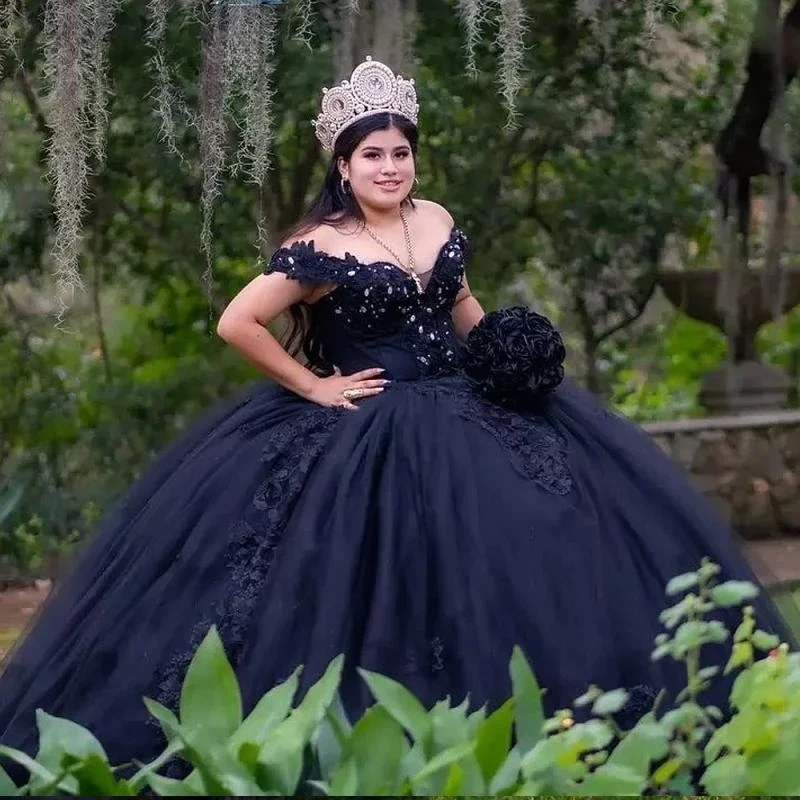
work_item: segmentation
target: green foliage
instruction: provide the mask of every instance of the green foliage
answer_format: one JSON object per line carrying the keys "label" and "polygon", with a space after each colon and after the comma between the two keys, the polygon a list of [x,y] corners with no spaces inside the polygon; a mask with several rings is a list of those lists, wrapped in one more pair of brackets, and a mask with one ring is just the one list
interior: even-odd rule
{"label": "green foliage", "polygon": [[[749,601],[757,595],[756,586],[740,581],[715,582],[720,568],[706,560],[697,571],[673,578],[666,590],[677,602],[661,614],[666,632],[657,639],[653,659],[672,658],[686,666],[687,686],[669,710],[659,715],[658,702],[629,727],[621,729],[618,716],[630,699],[624,690],[604,691],[593,685],[574,705],[587,713],[579,720],[569,708],[544,717],[541,690],[521,651],[515,650],[509,666],[514,695],[491,714],[470,708],[467,700],[455,707],[448,698],[427,709],[399,683],[377,673],[361,672],[376,701],[354,725],[346,718],[337,694],[344,662],[340,656],[294,706],[300,669],[265,695],[243,720],[240,688],[216,630],[212,627],[196,653],[185,677],[178,714],[151,700],[144,701],[163,731],[167,746],[156,760],[125,771],[109,765],[101,744],[89,732],[72,722],[38,712],[40,743],[36,758],[2,746],[0,754],[29,771],[30,781],[20,789],[0,770],[0,789],[6,795],[132,796],[143,791],[162,796],[253,796],[306,794],[380,796],[447,796],[696,794],[701,787],[712,795],[797,794],[800,786],[796,755],[800,725],[800,656],[757,627]],[[701,653],[706,645],[728,641],[730,633],[712,617],[716,609],[744,606],[742,621],[732,636],[732,656],[725,670],[738,672],[731,694],[732,715],[724,723],[719,709],[701,704],[701,695],[720,669],[701,665]],[[186,763],[184,779],[167,778],[159,772],[174,757]]]}

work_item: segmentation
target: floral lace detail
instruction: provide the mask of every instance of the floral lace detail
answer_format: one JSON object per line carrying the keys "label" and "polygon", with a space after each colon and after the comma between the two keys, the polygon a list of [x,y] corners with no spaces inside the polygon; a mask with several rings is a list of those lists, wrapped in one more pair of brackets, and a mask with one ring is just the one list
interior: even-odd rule
{"label": "floral lace detail", "polygon": [[512,464],[518,472],[547,491],[557,495],[566,495],[572,490],[573,480],[568,466],[567,441],[543,416],[530,412],[516,410],[510,411],[478,395],[466,377],[430,381],[421,381],[411,385],[412,390],[422,393],[445,395],[450,399],[459,415],[478,424],[500,442],[507,451]]}
{"label": "floral lace detail", "polygon": [[340,410],[320,407],[294,416],[271,431],[261,458],[267,476],[256,492],[245,517],[232,526],[225,554],[225,562],[230,578],[223,582],[225,593],[208,613],[193,626],[188,642],[162,669],[157,678],[157,700],[168,707],[177,707],[182,683],[189,664],[196,650],[212,624],[216,625],[231,663],[237,665],[250,620],[288,519],[308,474],[324,448],[332,431],[343,416]]}
{"label": "floral lace detail", "polygon": [[414,354],[422,376],[452,374],[460,367],[463,351],[453,329],[450,313],[463,280],[468,249],[467,236],[456,226],[438,254],[423,293],[418,291],[412,278],[394,263],[380,261],[364,264],[351,254],[340,257],[316,251],[313,241],[295,243],[274,253],[265,272],[279,272],[307,284],[334,284],[334,288],[310,307],[317,322],[332,340],[338,332],[352,338],[369,339],[400,336]]}

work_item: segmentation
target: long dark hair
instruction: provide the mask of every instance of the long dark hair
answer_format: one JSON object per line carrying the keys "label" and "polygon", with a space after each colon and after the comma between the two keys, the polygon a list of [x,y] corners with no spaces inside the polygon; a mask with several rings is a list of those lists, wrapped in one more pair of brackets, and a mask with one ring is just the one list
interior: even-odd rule
{"label": "long dark hair", "polygon": [[[354,220],[365,223],[364,215],[352,191],[343,190],[338,163],[340,157],[348,161],[361,141],[374,131],[395,128],[401,132],[408,141],[413,155],[416,159],[418,140],[418,128],[405,117],[388,112],[383,112],[355,122],[346,128],[338,138],[321,188],[298,223],[287,232],[284,238],[300,237],[322,224],[339,228]],[[300,303],[289,307],[290,324],[282,344],[292,356],[302,355],[310,369],[321,374],[332,374],[333,368],[324,348],[308,304]],[[413,207],[413,200],[410,193],[402,202]]]}

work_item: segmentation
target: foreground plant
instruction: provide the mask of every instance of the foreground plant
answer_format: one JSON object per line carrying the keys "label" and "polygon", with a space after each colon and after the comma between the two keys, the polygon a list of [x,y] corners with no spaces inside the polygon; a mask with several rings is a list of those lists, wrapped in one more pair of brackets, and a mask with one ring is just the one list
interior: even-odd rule
{"label": "foreground plant", "polygon": [[[3,746],[0,753],[29,770],[30,782],[19,788],[0,770],[0,793],[6,795],[131,796],[145,791],[163,796],[249,796],[310,794],[341,795],[582,795],[698,794],[697,778],[709,794],[800,794],[800,768],[795,757],[800,739],[800,660],[775,638],[757,629],[750,601],[758,592],[752,584],[734,581],[717,584],[718,566],[705,561],[698,571],[675,577],[666,588],[669,595],[681,597],[661,615],[667,632],[658,637],[653,658],[671,658],[686,665],[686,687],[662,716],[654,707],[626,730],[618,722],[631,700],[623,689],[605,692],[593,686],[574,704],[589,713],[579,722],[570,708],[545,717],[540,686],[519,649],[510,661],[512,697],[492,713],[444,700],[429,710],[398,683],[382,675],[360,671],[376,701],[354,725],[347,717],[337,694],[344,661],[338,657],[297,706],[293,706],[300,670],[266,694],[245,719],[239,687],[216,630],[211,629],[194,657],[183,686],[178,714],[151,700],[144,701],[168,739],[164,752],[150,764],[120,767],[111,767],[101,745],[89,732],[74,723],[38,712],[40,746],[36,759]],[[726,672],[739,671],[731,694],[732,716],[722,725],[722,710],[701,704],[700,696],[721,669],[701,666],[703,647],[727,641],[730,632],[712,616],[717,609],[743,606],[742,621],[735,632]],[[180,780],[163,775],[165,764],[177,758],[186,763],[187,776]]]}

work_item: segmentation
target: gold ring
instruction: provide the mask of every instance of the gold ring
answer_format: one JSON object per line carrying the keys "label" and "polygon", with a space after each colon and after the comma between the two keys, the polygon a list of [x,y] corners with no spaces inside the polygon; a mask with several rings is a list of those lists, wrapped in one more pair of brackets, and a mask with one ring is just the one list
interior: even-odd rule
{"label": "gold ring", "polygon": [[350,400],[360,398],[364,392],[360,389],[356,388],[351,388],[343,391],[342,395],[346,400]]}

